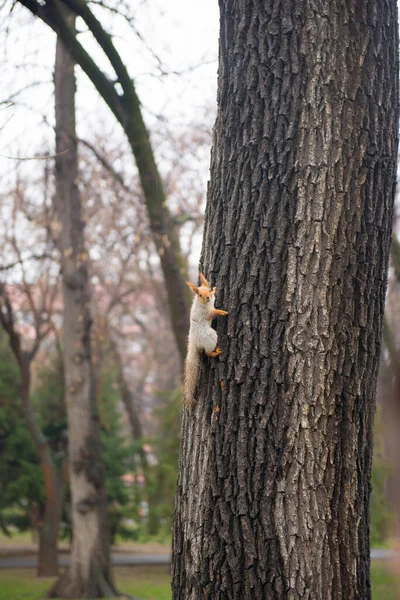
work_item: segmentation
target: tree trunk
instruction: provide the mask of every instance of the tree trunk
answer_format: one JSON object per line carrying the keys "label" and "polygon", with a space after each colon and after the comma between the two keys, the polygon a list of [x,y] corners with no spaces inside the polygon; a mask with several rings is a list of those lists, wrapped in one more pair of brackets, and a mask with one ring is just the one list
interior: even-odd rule
{"label": "tree trunk", "polygon": [[48,577],[58,575],[58,542],[60,525],[64,503],[65,493],[68,481],[67,457],[66,457],[58,473],[53,461],[47,465],[42,458],[42,469],[44,474],[46,498],[43,516],[38,520],[37,527],[39,541],[38,556],[38,576]]}
{"label": "tree trunk", "polygon": [[[122,358],[116,343],[112,341],[109,333],[109,335],[118,369],[121,395],[125,410],[127,414],[130,426],[133,441],[143,440],[143,429],[140,421],[137,407],[137,403],[126,379],[123,366]],[[149,535],[156,535],[159,531],[160,522],[157,507],[159,499],[158,494],[158,490],[153,490],[152,482],[154,475],[151,470],[155,468],[148,465],[147,456],[143,449],[143,442],[140,448],[140,457],[141,467],[145,476],[145,487],[148,504],[148,519],[147,530]]]}
{"label": "tree trunk", "polygon": [[[58,573],[58,537],[61,515],[61,511],[56,510],[58,514],[53,517],[45,515],[38,528],[39,545],[38,552],[38,570],[37,572],[39,577],[47,577],[56,576]],[[53,507],[55,513],[56,507]]]}
{"label": "tree trunk", "polygon": [[[122,357],[116,343],[112,340],[109,331],[108,333],[118,371],[118,377],[120,386],[121,398],[123,402],[126,413],[128,417],[133,441],[141,440],[143,437],[143,429],[140,421],[136,399],[130,388],[125,375]],[[143,452],[141,451],[142,460],[144,459]]]}
{"label": "tree trunk", "polygon": [[56,182],[55,209],[61,225],[59,244],[62,260],[64,313],[63,337],[64,343],[65,392],[68,418],[69,463],[72,505],[72,519],[73,535],[70,566],[50,592],[50,597],[71,598],[87,598],[114,597],[118,595],[114,586],[111,570],[105,487],[105,475],[100,453],[100,433],[96,402],[95,386],[91,356],[91,338],[90,290],[88,272],[88,256],[84,247],[84,230],[81,215],[80,197],[77,185],[77,154],[75,130],[75,85],[74,66],[69,53],[58,39],[56,54],[55,81],[56,116]]}
{"label": "tree trunk", "polygon": [[318,2],[221,0],[219,98],[202,255],[202,271],[217,289],[217,305],[229,311],[228,319],[217,322],[222,354],[219,360],[203,358],[196,409],[184,413],[173,543],[173,599],[262,599],[365,600],[370,599],[369,508],[373,418],[387,275],[396,169],[398,106],[397,16],[395,1],[325,0]]}
{"label": "tree trunk", "polygon": [[141,183],[144,193],[153,238],[159,257],[165,281],[172,327],[181,359],[182,367],[186,356],[190,306],[190,293],[185,282],[186,269],[184,259],[181,252],[179,236],[167,206],[167,199],[162,181],[156,164],[147,130],[141,114],[139,101],[133,89],[132,98],[125,109],[124,129],[137,164]]}
{"label": "tree trunk", "polygon": [[30,372],[30,365],[26,362],[21,365],[21,376],[22,382],[21,391],[22,409],[27,426],[37,451],[43,475],[45,496],[44,501],[44,515],[38,519],[37,526],[39,537],[39,549],[37,575],[41,577],[54,576],[58,575],[58,539],[65,488],[62,477],[58,472],[53,460],[49,446],[37,423],[31,407],[30,398],[31,377]]}
{"label": "tree trunk", "polygon": [[43,476],[44,488],[44,516],[42,522],[38,513],[35,526],[42,529],[43,534],[40,538],[39,549],[38,576],[55,576],[58,572],[58,554],[57,547],[59,527],[60,523],[65,489],[63,477],[58,474],[49,445],[39,426],[31,405],[31,367],[32,361],[40,345],[40,340],[37,338],[31,351],[24,350],[21,343],[21,337],[16,327],[12,306],[3,284],[0,288],[0,323],[8,336],[9,344],[20,370],[21,382],[21,389],[20,393],[22,413],[28,430],[36,450],[39,460]]}

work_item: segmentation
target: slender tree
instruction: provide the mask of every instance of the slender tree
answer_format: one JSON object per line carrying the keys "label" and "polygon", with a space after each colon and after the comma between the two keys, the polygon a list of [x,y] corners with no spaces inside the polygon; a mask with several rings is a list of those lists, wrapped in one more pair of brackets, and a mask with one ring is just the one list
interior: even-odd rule
{"label": "slender tree", "polygon": [[[74,64],[62,41],[58,38],[56,51],[55,80],[56,144],[56,189],[54,197],[55,212],[59,223],[58,246],[61,258],[62,286],[64,309],[63,329],[65,392],[68,422],[69,459],[73,535],[70,566],[50,591],[49,596],[60,598],[85,598],[114,597],[118,595],[112,580],[106,506],[105,473],[100,454],[100,430],[96,402],[96,389],[91,354],[91,321],[88,258],[84,243],[84,229],[80,196],[77,184],[78,172],[77,145],[75,130],[75,87]],[[69,27],[74,28],[75,17],[68,16]]]}
{"label": "slender tree", "polygon": [[395,0],[289,1],[220,0],[219,107],[215,130],[201,269],[216,288],[218,303],[229,311],[229,317],[217,323],[222,352],[219,360],[204,358],[197,394],[197,408],[184,414],[173,544],[173,598],[182,600],[213,599],[370,599],[369,515],[372,433],[391,232],[396,165],[398,114],[398,56],[397,16]]}
{"label": "slender tree", "polygon": [[[58,291],[57,279],[50,274],[54,267],[54,257],[50,238],[42,227],[37,227],[28,216],[29,195],[26,182],[17,174],[16,184],[9,190],[4,189],[1,200],[1,205],[4,210],[3,217],[7,214],[7,226],[2,228],[0,233],[4,259],[0,261],[0,326],[7,335],[9,346],[14,356],[19,373],[19,398],[15,397],[14,410],[20,404],[21,411],[39,461],[43,477],[44,498],[38,509],[35,524],[38,533],[39,547],[37,572],[39,576],[54,576],[58,573],[57,552],[58,536],[65,488],[67,479],[66,456],[60,461],[56,459],[40,424],[40,419],[32,401],[32,385],[34,365],[43,342],[54,330],[52,320],[56,311],[55,307]],[[42,201],[46,195],[46,182],[42,180],[40,186],[32,185],[38,198]]]}
{"label": "slender tree", "polygon": [[[20,0],[21,3],[53,29],[68,49],[76,63],[80,65],[111,110],[122,127],[126,135],[136,162],[148,212],[151,229],[165,279],[172,324],[182,363],[186,353],[186,341],[189,317],[189,294],[184,280],[185,264],[181,253],[178,233],[168,209],[164,187],[156,163],[149,135],[143,119],[139,98],[133,81],[120,55],[114,45],[112,38],[104,29],[85,0],[47,0],[43,2],[36,0]],[[111,81],[88,53],[77,38],[75,29],[71,25],[65,15],[65,7],[83,20],[107,58],[115,76],[115,81]],[[117,84],[121,87],[122,93],[118,92]]]}
{"label": "slender tree", "polygon": [[44,303],[40,312],[35,301],[31,286],[24,282],[22,288],[28,296],[29,313],[35,324],[34,340],[28,344],[29,348],[25,347],[15,314],[21,311],[21,306],[13,308],[9,291],[3,283],[0,284],[0,325],[6,333],[20,373],[20,389],[21,407],[25,422],[38,456],[43,476],[44,488],[44,505],[37,517],[36,523],[39,542],[38,563],[37,576],[55,576],[58,572],[58,553],[57,549],[60,524],[67,477],[66,460],[62,462],[61,468],[58,468],[47,440],[39,425],[38,420],[32,405],[32,364],[43,340],[48,334],[50,330],[48,319],[49,304]]}

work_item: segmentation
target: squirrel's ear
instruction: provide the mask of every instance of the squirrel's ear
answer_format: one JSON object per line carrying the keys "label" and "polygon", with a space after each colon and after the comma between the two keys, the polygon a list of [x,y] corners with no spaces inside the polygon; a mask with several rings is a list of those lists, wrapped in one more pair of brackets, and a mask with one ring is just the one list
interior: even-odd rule
{"label": "squirrel's ear", "polygon": [[188,281],[187,283],[186,281],[187,284],[192,290],[195,294],[198,294],[199,290],[199,288],[195,285],[192,283]]}
{"label": "squirrel's ear", "polygon": [[208,282],[202,273],[199,273],[199,276],[202,282],[202,284],[208,288],[209,288],[209,286]]}
{"label": "squirrel's ear", "polygon": [[212,289],[212,292],[215,296],[217,289],[216,287],[215,287]]}

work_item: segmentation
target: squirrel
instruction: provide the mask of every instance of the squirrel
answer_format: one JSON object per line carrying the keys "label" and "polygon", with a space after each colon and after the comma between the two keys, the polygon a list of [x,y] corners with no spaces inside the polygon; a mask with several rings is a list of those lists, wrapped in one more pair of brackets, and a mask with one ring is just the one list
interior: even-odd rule
{"label": "squirrel", "polygon": [[221,349],[217,346],[218,338],[216,331],[211,326],[211,322],[215,317],[228,315],[227,311],[214,308],[215,301],[216,287],[211,289],[203,274],[199,274],[202,283],[199,287],[190,282],[186,282],[195,294],[190,315],[190,325],[188,341],[188,350],[185,365],[184,375],[183,398],[184,404],[186,408],[192,407],[195,403],[194,395],[196,388],[198,379],[200,364],[200,353],[204,350],[207,356],[212,357],[218,357],[221,353]]}

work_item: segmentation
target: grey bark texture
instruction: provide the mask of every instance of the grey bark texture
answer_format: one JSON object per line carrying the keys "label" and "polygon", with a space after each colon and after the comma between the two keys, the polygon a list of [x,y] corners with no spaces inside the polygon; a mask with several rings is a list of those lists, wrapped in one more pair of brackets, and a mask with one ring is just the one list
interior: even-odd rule
{"label": "grey bark texture", "polygon": [[221,0],[218,112],[215,128],[203,247],[200,269],[217,289],[217,304],[230,312],[226,320],[217,321],[218,338],[223,351],[219,360],[204,358],[194,411],[184,413],[173,540],[173,600],[263,599],[366,600],[371,597],[369,566],[369,506],[373,422],[392,221],[397,149],[398,105],[397,13],[395,0],[320,0],[289,1]]}
{"label": "grey bark texture", "polygon": [[[68,423],[69,461],[73,535],[70,566],[49,593],[49,597],[66,598],[96,598],[118,596],[113,583],[111,570],[105,486],[105,474],[100,454],[100,430],[96,402],[94,375],[91,357],[91,337],[90,292],[88,270],[88,257],[84,245],[84,228],[81,216],[81,204],[77,181],[78,172],[77,145],[75,131],[75,88],[74,63],[62,42],[58,39],[56,53],[55,80],[56,121],[56,192],[54,200],[60,231],[58,242],[62,266],[64,313],[63,330],[65,389]],[[72,25],[75,19],[69,18]]]}

